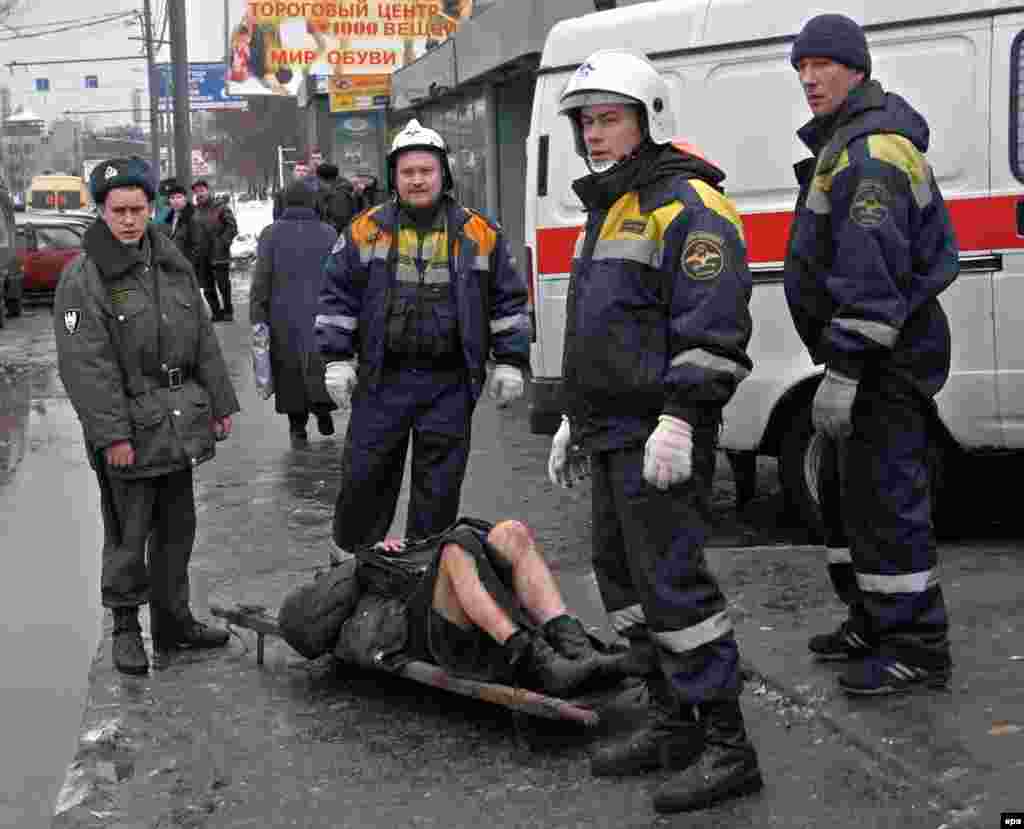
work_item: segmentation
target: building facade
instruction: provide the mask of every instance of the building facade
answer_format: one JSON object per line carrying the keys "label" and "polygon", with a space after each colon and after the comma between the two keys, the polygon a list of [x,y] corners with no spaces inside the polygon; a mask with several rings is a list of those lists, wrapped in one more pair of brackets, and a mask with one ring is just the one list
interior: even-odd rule
{"label": "building facade", "polygon": [[48,137],[45,121],[27,109],[21,108],[3,122],[3,142],[4,178],[12,194],[23,196],[28,189],[32,178],[45,168],[45,163],[48,159],[46,148]]}
{"label": "building facade", "polygon": [[338,165],[344,175],[367,169],[385,183],[385,154],[395,133],[412,117],[441,133],[449,144],[458,200],[500,221],[518,257],[523,252],[526,163],[526,145],[532,111],[534,76],[548,31],[559,21],[650,0],[475,0],[472,17],[460,25],[454,34],[393,74],[389,109],[349,113],[330,113],[325,83],[313,79],[300,96],[300,111],[304,120],[302,153],[307,155],[316,148]]}

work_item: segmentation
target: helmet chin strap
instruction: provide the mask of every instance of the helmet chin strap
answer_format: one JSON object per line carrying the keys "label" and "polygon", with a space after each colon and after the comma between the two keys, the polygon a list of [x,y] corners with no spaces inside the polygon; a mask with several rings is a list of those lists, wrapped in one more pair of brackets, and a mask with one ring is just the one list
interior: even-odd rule
{"label": "helmet chin strap", "polygon": [[585,158],[586,163],[592,174],[602,175],[611,172],[620,165],[627,163],[639,155],[646,147],[650,142],[649,136],[645,135],[644,137],[632,152],[618,160],[610,161],[593,161],[588,154]]}

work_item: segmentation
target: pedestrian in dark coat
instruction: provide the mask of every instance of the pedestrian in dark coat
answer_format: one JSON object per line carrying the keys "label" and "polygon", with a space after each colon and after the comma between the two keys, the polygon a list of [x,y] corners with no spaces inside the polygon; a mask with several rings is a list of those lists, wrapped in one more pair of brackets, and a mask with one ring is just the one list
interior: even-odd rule
{"label": "pedestrian in dark coat", "polygon": [[323,265],[338,236],[334,228],[320,220],[316,211],[316,193],[303,182],[295,182],[283,194],[283,216],[264,230],[259,239],[257,263],[251,280],[250,315],[256,339],[261,336],[260,326],[269,326],[271,367],[276,412],[288,415],[293,444],[301,444],[307,440],[306,425],[310,413],[315,414],[321,435],[333,435],[334,427],[330,412],[336,408],[324,386],[324,363],[318,351],[314,334],[314,322],[323,274]]}
{"label": "pedestrian in dark coat", "polygon": [[179,185],[171,185],[168,189],[166,194],[169,200],[170,210],[162,222],[162,228],[175,243],[186,258],[195,268],[197,264],[197,254],[194,221],[195,208],[188,200],[187,190]]}
{"label": "pedestrian in dark coat", "polygon": [[210,308],[214,322],[234,320],[230,280],[231,244],[237,233],[237,222],[229,205],[213,201],[207,181],[198,180],[193,183],[192,188],[195,199],[195,209],[193,225],[196,251],[196,273]]}
{"label": "pedestrian in dark coat", "polygon": [[113,610],[113,660],[117,670],[137,675],[149,670],[138,619],[139,605],[149,602],[153,644],[157,651],[186,647],[213,647],[227,644],[228,634],[196,622],[189,607],[188,566],[196,531],[192,468],[214,456],[215,440],[226,439],[239,406],[215,333],[206,315],[193,270],[176,246],[149,222],[156,182],[144,160],[118,158],[96,165],[89,187],[102,215],[85,233],[82,254],[64,270],[56,291],[54,313],[59,375],[81,422],[89,458],[99,481],[105,537],[101,580],[103,605]]}

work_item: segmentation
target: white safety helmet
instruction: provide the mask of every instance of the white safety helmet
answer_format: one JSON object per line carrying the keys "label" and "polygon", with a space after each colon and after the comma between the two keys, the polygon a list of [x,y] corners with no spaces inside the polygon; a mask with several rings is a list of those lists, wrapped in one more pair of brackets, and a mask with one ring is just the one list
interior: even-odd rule
{"label": "white safety helmet", "polygon": [[442,192],[452,191],[454,184],[449,159],[447,146],[439,133],[421,125],[417,119],[413,118],[406,125],[394,138],[387,159],[389,187],[396,191],[396,162],[399,155],[406,150],[424,150],[434,152],[439,158],[441,164],[443,179]]}
{"label": "white safety helmet", "polygon": [[594,52],[579,66],[566,85],[559,99],[559,113],[569,116],[574,133],[576,152],[585,159],[589,159],[582,133],[579,110],[587,106],[614,104],[640,105],[645,115],[647,137],[656,144],[670,143],[676,134],[676,126],[668,86],[652,63],[641,53],[623,49],[611,49]]}

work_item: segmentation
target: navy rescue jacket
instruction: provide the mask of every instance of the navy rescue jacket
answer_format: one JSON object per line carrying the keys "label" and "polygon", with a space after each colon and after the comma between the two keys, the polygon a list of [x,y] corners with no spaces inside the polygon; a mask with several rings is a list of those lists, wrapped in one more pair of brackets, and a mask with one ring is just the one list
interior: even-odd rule
{"label": "navy rescue jacket", "polygon": [[[339,237],[326,261],[315,323],[316,343],[326,362],[359,358],[359,381],[375,385],[381,379],[386,349],[389,311],[396,283],[398,217],[399,205],[393,200],[358,215]],[[478,399],[484,385],[487,359],[529,370],[529,319],[526,313],[527,289],[500,230],[482,215],[445,198],[450,254],[448,258],[459,335],[473,399]]]}
{"label": "navy rescue jacket", "polygon": [[856,379],[871,371],[905,379],[925,394],[934,397],[948,378],[950,358],[950,328],[937,297],[959,274],[958,246],[947,210],[926,156],[930,133],[925,119],[898,95],[886,93],[876,81],[867,81],[854,90],[829,124],[816,118],[797,133],[816,157],[795,165],[800,188],[785,266],[785,293],[797,329],[813,360]]}
{"label": "navy rescue jacket", "polygon": [[746,352],[752,326],[748,307],[751,289],[742,222],[730,200],[718,189],[725,173],[701,157],[671,145],[650,147],[634,160],[637,169],[621,192],[602,193],[592,184],[608,177],[589,176],[573,184],[589,213],[584,232],[577,240],[568,290],[563,373],[566,404],[573,438],[590,452],[622,448],[646,440],[663,412],[695,425],[719,423],[722,409],[753,365]]}

